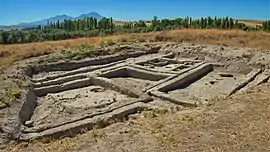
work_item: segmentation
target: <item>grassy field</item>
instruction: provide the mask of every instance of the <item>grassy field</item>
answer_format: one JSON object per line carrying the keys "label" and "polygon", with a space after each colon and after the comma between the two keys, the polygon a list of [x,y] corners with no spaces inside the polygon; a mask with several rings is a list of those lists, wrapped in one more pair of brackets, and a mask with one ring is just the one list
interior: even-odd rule
{"label": "grassy field", "polygon": [[270,50],[270,33],[260,32],[247,32],[239,30],[226,30],[204,29],[183,29],[181,30],[167,31],[148,33],[135,34],[117,35],[102,37],[84,38],[68,40],[43,42],[24,44],[4,45],[0,45],[0,66],[7,66],[19,60],[51,53],[55,51],[63,50],[68,49],[73,49],[75,50],[79,47],[87,47],[91,46],[98,47],[102,43],[109,40],[116,43],[137,42],[155,42],[162,41],[181,42],[185,42],[203,44],[213,44],[229,46],[247,47],[260,49],[265,50]]}

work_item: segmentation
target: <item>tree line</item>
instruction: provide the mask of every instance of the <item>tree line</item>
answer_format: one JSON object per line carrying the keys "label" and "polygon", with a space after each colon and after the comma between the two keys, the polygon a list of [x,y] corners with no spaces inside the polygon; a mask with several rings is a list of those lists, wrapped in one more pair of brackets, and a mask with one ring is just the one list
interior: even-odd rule
{"label": "tree line", "polygon": [[151,21],[144,21],[140,20],[135,22],[126,22],[121,25],[114,25],[112,18],[105,18],[98,20],[94,18],[87,18],[79,20],[65,20],[62,22],[59,21],[55,22],[48,22],[46,26],[42,26],[40,25],[36,27],[19,30],[4,31],[0,31],[0,44],[9,44],[24,43],[45,41],[52,40],[61,40],[77,38],[84,37],[91,37],[101,35],[117,34],[128,33],[137,33],[157,31],[168,30],[181,29],[185,28],[202,29],[222,29],[226,30],[235,29],[239,29],[247,31],[258,30],[270,31],[270,21],[264,21],[261,26],[252,27],[234,20],[231,18],[226,17],[224,18],[211,17],[196,19],[192,19],[191,17],[171,19],[159,19],[155,15]]}
{"label": "tree line", "polygon": [[[235,21],[231,18],[225,17],[227,18],[216,18],[218,17],[212,18],[210,17],[198,19],[195,20],[190,17],[183,18],[169,19],[163,19],[159,20],[155,15],[152,21],[151,20],[151,25],[147,28],[151,28],[151,30],[156,31],[164,30],[169,29],[177,29],[188,28],[192,28],[197,29],[195,28],[203,29],[207,29],[205,28],[212,29],[223,29],[227,30],[232,29],[253,30],[257,30],[260,28],[258,27],[254,28],[246,26],[246,24],[242,23],[238,23],[238,21]],[[121,27],[129,29],[141,27],[147,27],[143,21],[138,21],[140,22],[134,22],[126,23]]]}
{"label": "tree line", "polygon": [[95,19],[97,18],[88,18],[77,20],[65,20],[62,22],[59,21],[55,22],[48,22],[46,26],[42,26],[40,25],[31,29],[36,29],[40,30],[47,29],[58,29],[68,31],[78,31],[82,30],[86,31],[93,30],[110,30],[110,32],[113,32],[114,25],[113,23],[113,19],[111,18],[103,18],[99,20]]}
{"label": "tree line", "polygon": [[39,42],[44,41],[61,40],[78,38],[83,37],[90,37],[97,36],[101,34],[107,35],[108,34],[112,34],[113,32],[114,27],[112,18],[104,18],[100,20],[98,20],[94,18],[84,18],[86,19],[76,20],[65,20],[62,22],[59,21],[55,22],[48,22],[46,26],[42,26],[40,25],[36,27],[26,28],[22,30],[0,31],[0,44],[13,44],[22,43]]}

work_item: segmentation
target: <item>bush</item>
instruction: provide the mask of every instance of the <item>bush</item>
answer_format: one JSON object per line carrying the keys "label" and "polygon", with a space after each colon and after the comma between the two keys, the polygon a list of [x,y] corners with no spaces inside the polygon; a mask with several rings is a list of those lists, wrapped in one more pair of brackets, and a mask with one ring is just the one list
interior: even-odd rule
{"label": "bush", "polygon": [[0,108],[4,108],[10,105],[10,103],[12,100],[5,95],[4,94],[0,94]]}
{"label": "bush", "polygon": [[115,42],[110,39],[108,40],[102,41],[100,44],[100,45],[102,48],[105,47],[111,46],[115,45]]}
{"label": "bush", "polygon": [[157,42],[166,40],[164,36],[160,34],[158,34],[154,36],[154,42]]}
{"label": "bush", "polygon": [[11,91],[10,89],[10,94],[16,98],[19,99],[21,96],[21,91],[17,89],[12,89]]}

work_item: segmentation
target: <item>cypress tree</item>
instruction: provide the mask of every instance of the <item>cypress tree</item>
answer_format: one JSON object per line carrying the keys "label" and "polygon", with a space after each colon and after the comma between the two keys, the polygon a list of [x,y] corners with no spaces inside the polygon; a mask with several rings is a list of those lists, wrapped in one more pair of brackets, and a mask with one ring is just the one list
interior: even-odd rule
{"label": "cypress tree", "polygon": [[112,16],[110,19],[110,23],[111,33],[113,33],[113,28],[114,28]]}

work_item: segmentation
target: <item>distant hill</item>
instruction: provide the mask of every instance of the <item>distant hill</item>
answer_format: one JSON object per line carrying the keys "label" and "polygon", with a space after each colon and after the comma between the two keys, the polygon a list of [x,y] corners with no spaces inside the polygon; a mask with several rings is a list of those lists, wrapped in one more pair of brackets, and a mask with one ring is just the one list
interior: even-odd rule
{"label": "distant hill", "polygon": [[61,15],[58,15],[50,18],[37,21],[31,22],[19,23],[21,24],[16,25],[4,26],[0,26],[0,29],[20,29],[30,27],[34,27],[40,25],[47,25],[48,22],[57,22],[59,20],[61,22],[65,20],[72,20],[83,19],[87,17],[92,17],[98,19],[98,20],[103,18],[104,17],[99,14],[95,12],[91,12],[89,13],[80,15],[77,17],[72,17],[65,14]]}

